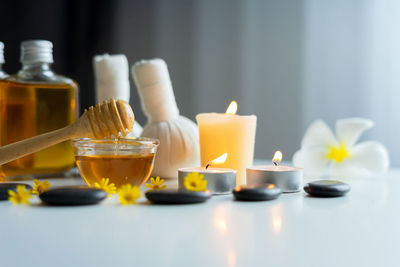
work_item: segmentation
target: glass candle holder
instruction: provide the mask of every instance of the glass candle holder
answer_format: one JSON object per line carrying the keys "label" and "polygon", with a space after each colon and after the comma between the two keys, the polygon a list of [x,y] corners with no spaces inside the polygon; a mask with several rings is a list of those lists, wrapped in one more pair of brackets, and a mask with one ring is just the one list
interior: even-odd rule
{"label": "glass candle holder", "polygon": [[125,184],[135,185],[139,186],[145,183],[149,177],[153,169],[155,156],[159,142],[157,139],[145,138],[124,138],[117,140],[96,140],[87,138],[75,139],[71,141],[75,149],[75,157],[76,163],[84,180],[89,186],[93,186],[95,182],[99,183],[104,178],[109,178],[109,182],[115,184],[117,188]]}

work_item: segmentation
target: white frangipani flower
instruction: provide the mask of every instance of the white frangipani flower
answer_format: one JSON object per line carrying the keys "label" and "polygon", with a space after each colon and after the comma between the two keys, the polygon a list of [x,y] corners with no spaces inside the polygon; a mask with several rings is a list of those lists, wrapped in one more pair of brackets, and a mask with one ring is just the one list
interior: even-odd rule
{"label": "white frangipani flower", "polygon": [[306,175],[320,176],[327,175],[331,177],[342,177],[371,175],[385,172],[389,166],[389,156],[387,150],[381,143],[374,141],[362,142],[355,144],[364,131],[372,127],[374,123],[371,120],[359,118],[340,119],[336,123],[336,138],[325,122],[321,120],[317,120],[312,123],[307,130],[302,140],[301,149],[294,153],[293,162],[296,166],[304,168]]}

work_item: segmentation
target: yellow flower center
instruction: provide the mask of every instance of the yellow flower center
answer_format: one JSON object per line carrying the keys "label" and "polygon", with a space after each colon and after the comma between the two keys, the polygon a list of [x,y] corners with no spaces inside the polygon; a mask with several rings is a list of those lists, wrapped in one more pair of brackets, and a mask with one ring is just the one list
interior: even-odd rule
{"label": "yellow flower center", "polygon": [[330,146],[328,151],[327,156],[326,154],[328,160],[333,160],[337,162],[341,162],[345,159],[349,157],[350,157],[350,155],[346,146],[347,145],[341,144],[338,146]]}
{"label": "yellow flower center", "polygon": [[135,200],[133,196],[131,194],[127,194],[124,196],[126,201],[129,202],[133,202]]}
{"label": "yellow flower center", "polygon": [[186,175],[184,179],[184,185],[187,190],[192,191],[205,191],[207,188],[207,180],[204,180],[204,175],[202,175],[198,173],[190,173]]}

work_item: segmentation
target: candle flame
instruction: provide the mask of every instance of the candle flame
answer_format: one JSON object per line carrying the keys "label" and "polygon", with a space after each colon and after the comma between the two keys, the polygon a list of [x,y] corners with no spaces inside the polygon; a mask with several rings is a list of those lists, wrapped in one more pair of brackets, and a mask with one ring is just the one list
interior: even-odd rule
{"label": "candle flame", "polygon": [[206,168],[206,170],[209,166],[214,165],[221,164],[225,163],[226,159],[227,159],[228,153],[224,153],[224,154],[217,158],[207,163]]}
{"label": "candle flame", "polygon": [[231,102],[226,111],[226,115],[227,114],[235,115],[237,111],[238,107],[238,105],[236,101],[231,101]]}
{"label": "candle flame", "polygon": [[273,157],[273,160],[272,161],[276,164],[277,162],[281,162],[283,156],[281,151],[276,151]]}
{"label": "candle flame", "polygon": [[214,165],[215,164],[221,164],[225,163],[226,159],[227,159],[228,153],[224,153],[224,154],[217,158],[211,161],[210,163]]}
{"label": "candle flame", "polygon": [[271,189],[275,188],[275,185],[273,184],[268,184],[267,189]]}

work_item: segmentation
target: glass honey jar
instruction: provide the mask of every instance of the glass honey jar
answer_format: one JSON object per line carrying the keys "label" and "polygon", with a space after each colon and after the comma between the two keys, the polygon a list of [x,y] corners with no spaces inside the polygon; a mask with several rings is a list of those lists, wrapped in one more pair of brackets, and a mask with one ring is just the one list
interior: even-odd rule
{"label": "glass honey jar", "polygon": [[[53,47],[51,42],[43,40],[32,40],[21,42],[21,57],[22,69],[16,74],[0,80],[0,146],[15,142],[64,127],[74,122],[79,116],[78,84],[69,78],[54,73],[51,68],[53,61],[52,51]],[[42,175],[57,174],[67,171],[74,166],[74,150],[69,142],[64,142],[43,150],[18,159],[0,166],[0,179],[38,176]]]}
{"label": "glass honey jar", "polygon": [[87,138],[73,139],[72,143],[75,149],[75,159],[80,172],[87,185],[92,186],[96,183],[101,183],[102,178],[106,178],[118,188],[125,184],[135,185],[139,186],[145,183],[149,177],[154,167],[154,161],[159,144],[159,140],[150,138],[141,137],[135,138],[131,137],[127,137],[116,140],[96,140]]}

